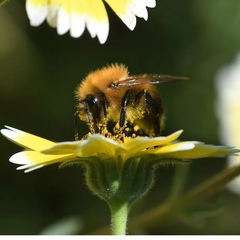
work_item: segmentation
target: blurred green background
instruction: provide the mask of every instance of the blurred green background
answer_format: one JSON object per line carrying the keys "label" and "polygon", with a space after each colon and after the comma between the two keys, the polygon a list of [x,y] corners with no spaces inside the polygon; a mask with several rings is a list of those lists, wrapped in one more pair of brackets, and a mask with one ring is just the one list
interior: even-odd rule
{"label": "blurred green background", "polygon": [[[196,140],[214,144],[221,144],[218,135],[218,123],[214,110],[215,99],[214,80],[216,74],[222,66],[233,61],[240,48],[240,0],[157,0],[157,8],[149,9],[149,21],[138,19],[136,28],[132,33],[112,11],[109,7],[110,31],[108,39],[104,45],[100,45],[97,39],[92,39],[86,30],[80,39],[72,39],[68,33],[63,36],[58,36],[55,29],[50,28],[46,23],[36,28],[30,27],[25,10],[25,1],[11,0],[0,8],[0,101],[1,107],[0,126],[8,125],[43,137],[55,141],[74,140],[73,116],[75,109],[74,89],[90,71],[110,63],[118,62],[125,63],[132,74],[149,73],[158,73],[189,77],[191,81],[162,85],[159,88],[165,104],[167,115],[166,128],[162,134],[166,135],[183,128],[182,140]],[[67,228],[67,233],[78,234],[89,234],[97,229],[110,223],[110,214],[107,205],[89,192],[84,183],[84,170],[80,167],[69,167],[58,169],[57,164],[27,174],[15,170],[16,166],[8,162],[9,157],[22,149],[0,136],[1,157],[0,180],[0,234],[43,234],[51,225],[59,222]],[[240,234],[239,224],[240,218],[240,198],[226,190],[207,200],[206,204],[220,209],[217,215],[212,215],[207,218],[201,215],[184,219],[172,216],[170,220],[161,222],[158,226],[156,221],[151,228],[128,230],[132,234]],[[129,221],[131,217],[148,210],[164,201],[169,192],[176,167],[170,167],[158,169],[155,185],[150,193],[132,208]],[[225,167],[225,159],[204,159],[194,161],[190,166],[185,189],[189,189],[218,172]],[[88,130],[82,123],[80,132],[83,136]]]}

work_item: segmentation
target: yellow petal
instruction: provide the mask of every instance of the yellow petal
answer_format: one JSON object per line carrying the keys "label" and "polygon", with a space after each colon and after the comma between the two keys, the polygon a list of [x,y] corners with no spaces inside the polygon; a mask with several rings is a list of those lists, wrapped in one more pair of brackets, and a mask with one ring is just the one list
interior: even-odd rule
{"label": "yellow petal", "polygon": [[144,150],[149,149],[150,149],[156,146],[160,146],[165,145],[175,140],[180,136],[183,131],[184,130],[180,130],[166,137],[157,137],[155,138],[143,137],[132,139],[129,141],[123,144],[126,149],[128,152],[128,157],[130,157]]}
{"label": "yellow petal", "polygon": [[155,154],[159,154],[161,158],[168,158],[189,159],[195,159],[209,157],[215,157],[227,155],[232,154],[239,152],[239,150],[238,149],[234,149],[230,147],[220,146],[208,145],[197,142],[178,142],[180,143],[173,144],[160,148],[155,149]]}
{"label": "yellow petal", "polygon": [[[85,14],[92,17],[93,18],[97,21],[99,21],[99,22],[108,20],[107,12],[103,3],[102,0],[91,0],[85,1],[87,0],[82,0],[80,1],[70,1],[71,3],[70,5],[72,13],[75,13],[79,15],[85,15]],[[68,1],[70,0],[65,0]]]}
{"label": "yellow petal", "polygon": [[99,156],[103,157],[106,156],[106,157],[115,159],[118,154],[123,154],[127,151],[126,150],[123,145],[122,145],[115,141],[105,137],[99,134],[96,134],[91,136],[87,139],[81,142],[83,143],[78,147],[76,151],[76,155],[79,157]]}
{"label": "yellow petal", "polygon": [[118,1],[114,0],[105,0],[112,9],[116,14],[124,23],[130,30],[133,30],[135,28],[136,24],[136,17],[133,12],[129,9],[128,5],[129,1],[130,3],[133,1],[129,0],[124,1],[122,0]]}
{"label": "yellow petal", "polygon": [[47,148],[50,148],[55,145],[55,143],[51,141],[45,139],[31,134],[14,128],[8,126],[4,126],[8,129],[2,129],[1,132],[5,137],[17,144],[25,148],[31,149],[33,150],[40,151]]}
{"label": "yellow petal", "polygon": [[75,154],[76,150],[81,144],[84,141],[73,141],[69,142],[65,142],[57,143],[52,147],[47,149],[45,149],[42,151],[41,152],[45,154],[56,154],[54,155],[63,154]]}
{"label": "yellow petal", "polygon": [[42,6],[43,6],[47,4],[48,4],[49,0],[27,0],[26,3],[31,3],[32,5],[39,6],[37,5]]}
{"label": "yellow petal", "polygon": [[75,154],[78,158],[82,157],[83,158],[87,158],[91,156],[105,156],[109,158],[116,158],[117,155],[122,154],[126,152],[126,150],[123,145],[121,145],[117,142],[108,138],[106,138],[100,134],[96,134],[89,137],[85,140],[69,142],[65,142],[57,143],[52,147],[48,149],[45,149],[41,152],[45,154]]}

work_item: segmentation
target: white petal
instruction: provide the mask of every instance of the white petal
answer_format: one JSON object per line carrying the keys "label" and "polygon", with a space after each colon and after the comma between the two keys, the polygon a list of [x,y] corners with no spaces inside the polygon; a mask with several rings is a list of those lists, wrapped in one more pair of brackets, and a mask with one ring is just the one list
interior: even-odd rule
{"label": "white petal", "polygon": [[70,25],[71,23],[70,31],[70,35],[75,38],[76,38],[80,37],[83,33],[85,29],[85,23],[86,25],[85,18],[84,16],[81,16],[77,14],[71,14],[70,18],[71,20]]}
{"label": "white petal", "polygon": [[135,27],[137,22],[136,17],[132,12],[128,11],[126,14],[118,16],[120,17],[120,18],[124,23],[130,30],[134,30]]}
{"label": "white petal", "polygon": [[56,27],[57,26],[57,22],[58,16],[59,6],[51,5],[48,6],[47,20],[48,24],[52,27]]}
{"label": "white petal", "polygon": [[11,157],[9,161],[13,163],[22,165],[24,165],[17,168],[19,170],[25,169],[29,169],[33,170],[39,168],[39,166],[46,166],[51,164],[58,163],[69,160],[73,159],[76,157],[72,154],[55,154],[57,155],[51,154],[44,154],[40,152],[28,150],[26,151],[20,152],[15,154]]}
{"label": "white petal", "polygon": [[92,38],[93,38],[97,36],[101,44],[105,43],[107,39],[109,31],[109,23],[108,18],[105,20],[97,20],[91,16],[87,15],[86,18],[86,26]]}
{"label": "white petal", "polygon": [[147,7],[154,8],[156,5],[156,0],[145,0],[146,4]]}
{"label": "white petal", "polygon": [[13,155],[12,154],[11,158],[8,160],[12,163],[23,165],[24,164],[32,164],[30,160],[29,162],[29,159],[25,153],[25,151],[21,152],[20,152]]}
{"label": "white petal", "polygon": [[97,25],[95,19],[94,19],[90,16],[86,16],[86,26],[92,38],[94,38],[97,34]]}
{"label": "white petal", "polygon": [[131,11],[137,16],[145,19],[146,21],[148,18],[148,13],[146,8],[146,4],[144,0],[136,0],[138,1],[133,1],[130,5],[128,2],[128,6]]}
{"label": "white petal", "polygon": [[185,142],[185,143],[180,145],[176,147],[172,150],[173,152],[176,151],[180,151],[189,150],[195,148],[195,145],[201,143],[199,142],[191,141],[193,142]]}
{"label": "white petal", "polygon": [[18,170],[22,170],[27,169],[23,172],[27,173],[30,172],[34,170],[36,170],[45,166],[46,165],[23,165],[25,166],[21,166],[16,169]]}
{"label": "white petal", "polygon": [[68,13],[61,7],[60,7],[58,12],[57,23],[57,33],[60,35],[62,35],[66,33],[70,28],[70,17]]}
{"label": "white petal", "polygon": [[48,10],[47,6],[43,6],[37,5],[39,6],[34,5],[28,1],[26,1],[26,10],[28,17],[30,21],[30,25],[33,26],[38,26],[42,24],[45,19],[46,19]]}
{"label": "white petal", "polygon": [[18,136],[22,134],[8,129],[1,129],[1,131],[2,135],[3,135],[10,140],[17,141],[18,138],[20,137]]}
{"label": "white petal", "polygon": [[97,36],[99,40],[100,43],[103,44],[106,42],[108,36],[109,30],[109,22],[107,21],[103,22],[102,22],[98,24],[98,29]]}

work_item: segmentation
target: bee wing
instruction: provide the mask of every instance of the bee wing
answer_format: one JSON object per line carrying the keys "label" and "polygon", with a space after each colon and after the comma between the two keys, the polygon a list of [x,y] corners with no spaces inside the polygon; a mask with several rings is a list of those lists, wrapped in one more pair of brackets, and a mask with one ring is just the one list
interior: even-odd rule
{"label": "bee wing", "polygon": [[145,84],[158,84],[176,81],[181,80],[186,80],[189,78],[183,77],[178,77],[167,75],[159,75],[149,74],[146,74],[142,75],[130,76],[125,79],[114,81],[111,85],[111,87],[118,87],[131,86]]}

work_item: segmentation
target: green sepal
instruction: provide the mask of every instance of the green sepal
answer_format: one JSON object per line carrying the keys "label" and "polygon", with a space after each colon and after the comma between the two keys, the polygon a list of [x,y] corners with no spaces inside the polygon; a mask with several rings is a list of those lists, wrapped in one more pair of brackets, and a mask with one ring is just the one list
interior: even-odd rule
{"label": "green sepal", "polygon": [[89,189],[96,195],[107,202],[114,201],[127,202],[131,204],[138,199],[146,194],[151,188],[154,182],[155,176],[155,170],[157,166],[162,165],[172,164],[183,163],[182,161],[175,159],[158,159],[154,156],[148,156],[147,158],[133,157],[126,160],[121,159],[121,154],[118,159],[101,159],[96,157],[86,161],[81,161],[86,170],[86,183]]}
{"label": "green sepal", "polygon": [[86,169],[86,181],[87,185],[92,192],[104,200],[108,202],[116,201],[132,203],[133,202],[145,194],[151,187],[154,181],[154,163],[138,157],[128,159],[123,163],[122,159],[104,159],[95,158],[90,161],[86,161],[84,165]]}

